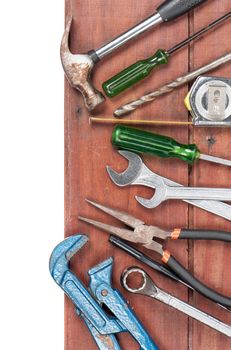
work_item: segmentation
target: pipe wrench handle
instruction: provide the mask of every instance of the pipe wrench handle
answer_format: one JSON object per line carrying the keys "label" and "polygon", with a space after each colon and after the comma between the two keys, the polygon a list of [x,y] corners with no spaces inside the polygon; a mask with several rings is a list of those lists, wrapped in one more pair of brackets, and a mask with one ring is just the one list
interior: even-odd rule
{"label": "pipe wrench handle", "polygon": [[79,279],[74,276],[72,272],[67,271],[63,279],[62,286],[61,286],[67,296],[71,299],[74,304],[80,315],[84,315],[89,321],[98,331],[101,334],[105,334],[118,333],[124,330],[118,323],[116,320],[110,318],[92,296],[85,287]]}
{"label": "pipe wrench handle", "polygon": [[159,349],[147,332],[140,321],[135,315],[123,297],[118,290],[114,290],[107,284],[101,283],[103,284],[99,285],[96,291],[96,296],[98,300],[106,305],[110,310],[117,318],[122,324],[138,343],[140,346],[140,350],[159,350]]}
{"label": "pipe wrench handle", "polygon": [[[104,335],[98,332],[97,330],[87,318],[83,315],[81,315],[81,316],[85,322],[94,340],[97,345],[99,350],[112,350],[110,349],[117,350],[122,350],[116,338],[113,334],[109,335]],[[79,316],[79,312],[77,308],[76,311]]]}

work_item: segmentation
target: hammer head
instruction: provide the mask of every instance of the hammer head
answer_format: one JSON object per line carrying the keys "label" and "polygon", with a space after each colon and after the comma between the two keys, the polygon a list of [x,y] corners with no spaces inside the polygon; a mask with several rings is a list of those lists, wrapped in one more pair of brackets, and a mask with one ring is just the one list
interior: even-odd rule
{"label": "hammer head", "polygon": [[53,251],[50,258],[49,268],[52,276],[56,283],[59,285],[62,283],[62,280],[66,272],[69,271],[69,262],[72,257],[88,242],[88,237],[85,235],[75,235],[69,237],[58,245]]}
{"label": "hammer head", "polygon": [[62,39],[60,52],[62,64],[67,78],[71,86],[81,92],[84,98],[85,105],[90,112],[97,106],[102,103],[105,99],[103,95],[93,87],[91,80],[91,73],[94,63],[91,57],[87,54],[71,54],[69,47],[69,35],[72,21],[72,17],[67,18],[67,25]]}

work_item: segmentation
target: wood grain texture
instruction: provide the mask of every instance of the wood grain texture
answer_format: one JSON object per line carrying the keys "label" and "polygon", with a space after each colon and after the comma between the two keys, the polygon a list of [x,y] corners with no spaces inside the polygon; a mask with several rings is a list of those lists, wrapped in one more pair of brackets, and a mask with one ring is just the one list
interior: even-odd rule
{"label": "wood grain texture", "polygon": [[[229,222],[183,203],[175,201],[165,203],[155,210],[144,209],[134,199],[134,195],[150,196],[152,191],[139,187],[129,187],[121,189],[112,184],[105,170],[106,165],[113,165],[118,171],[126,168],[126,163],[111,146],[110,140],[112,128],[108,126],[90,126],[88,122],[88,114],[84,107],[82,97],[65,82],[65,236],[82,233],[90,235],[90,241],[72,261],[72,269],[87,285],[89,281],[87,271],[110,256],[114,256],[113,286],[121,290],[161,350],[212,350],[231,350],[231,340],[186,317],[180,313],[156,301],[126,293],[119,284],[121,272],[130,265],[141,265],[132,258],[109,244],[107,234],[81,223],[76,219],[79,214],[112,223],[118,223],[85,203],[85,198],[90,198],[107,205],[127,211],[148,223],[168,229],[179,227],[222,229],[231,230],[231,226]],[[72,13],[74,20],[71,32],[70,46],[74,53],[86,52],[101,45],[153,13],[162,0],[116,0],[66,0],[66,14]],[[120,49],[97,65],[93,75],[94,84],[100,91],[102,82],[123,68],[137,60],[149,56],[159,47],[167,49],[190,34],[231,9],[229,0],[210,0],[200,8],[194,11],[194,15],[186,16],[170,24],[159,26],[143,35],[139,39]],[[123,95],[107,101],[95,115],[111,116],[113,110],[127,100],[130,100],[186,72],[220,56],[230,50],[231,24],[227,23],[213,33],[198,41],[188,49],[183,49],[175,55],[168,66],[157,71],[148,79]],[[226,295],[231,295],[230,246],[218,242],[170,242],[167,246],[185,266],[189,266],[196,276]],[[201,161],[192,169],[179,160],[163,160],[144,156],[145,163],[156,172],[184,184],[207,186],[230,186],[230,169]],[[230,140],[230,129],[205,129],[181,127],[154,127],[149,130],[168,135],[184,143],[191,141],[196,142],[204,153],[230,158],[231,145]],[[183,100],[188,90],[186,86],[135,112],[132,117],[149,118],[188,121],[188,114],[183,104]],[[66,298],[65,303],[65,350],[94,350],[96,347],[84,323],[76,316],[73,305]],[[185,288],[165,278],[145,267],[160,287],[178,297],[191,303],[231,324],[231,315],[196,293],[191,293]],[[119,336],[122,349],[139,349],[129,335],[124,334]],[[226,65],[212,74],[230,77],[230,66]]]}

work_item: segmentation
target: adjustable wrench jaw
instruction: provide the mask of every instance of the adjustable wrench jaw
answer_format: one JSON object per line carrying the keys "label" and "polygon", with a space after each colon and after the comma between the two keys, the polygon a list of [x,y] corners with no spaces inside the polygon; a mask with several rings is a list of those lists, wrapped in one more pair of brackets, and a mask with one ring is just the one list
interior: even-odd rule
{"label": "adjustable wrench jaw", "polygon": [[[50,259],[50,271],[52,276],[55,281],[63,290],[67,296],[71,299],[75,306],[77,314],[83,318],[94,339],[100,350],[121,350],[121,349],[114,335],[121,332],[129,332],[139,344],[141,350],[158,350],[155,344],[133,312],[128,306],[127,302],[117,290],[112,288],[111,284],[111,280],[113,264],[113,258],[110,258],[89,271],[91,293],[73,273],[69,270],[69,262],[72,256],[82,248],[88,242],[88,237],[84,235],[78,235],[67,238],[54,249]],[[115,316],[110,316],[102,309],[101,304],[105,304],[113,314]]]}
{"label": "adjustable wrench jaw", "polygon": [[88,272],[90,279],[90,288],[93,294],[97,296],[97,291],[99,287],[103,284],[108,284],[106,285],[111,286],[112,273],[113,263],[114,262],[113,258],[109,258],[109,259],[101,263],[100,265],[96,266],[88,271]]}
{"label": "adjustable wrench jaw", "polygon": [[111,287],[111,277],[113,264],[113,260],[114,259],[110,258],[94,268],[89,271],[90,280],[90,287],[93,293],[99,301],[101,303],[107,306],[108,308],[116,318],[117,322],[125,332],[129,332],[140,345],[140,350],[158,350],[157,347],[131,309],[129,308],[127,303],[123,297],[118,290]]}
{"label": "adjustable wrench jaw", "polygon": [[100,303],[105,304],[115,317],[118,322],[125,332],[128,331],[140,345],[140,350],[158,350],[158,349],[144,328],[131,309],[129,308],[127,303],[119,291],[111,287],[111,280],[113,264],[113,259],[111,258],[104,262],[89,271],[90,281],[90,288],[93,293],[99,301]]}
{"label": "adjustable wrench jaw", "polygon": [[49,266],[50,272],[53,278],[58,285],[62,288],[62,282],[65,275],[69,270],[69,263],[71,258],[88,242],[89,238],[85,235],[75,235],[77,236],[72,236],[68,238],[56,246],[51,255]]}
{"label": "adjustable wrench jaw", "polygon": [[92,296],[80,280],[70,271],[69,264],[71,257],[83,247],[88,242],[88,237],[84,235],[76,235],[68,238],[58,245],[54,250],[51,256],[50,263],[50,271],[52,276],[56,282],[63,290],[67,296],[71,299],[75,306],[79,315],[84,315],[94,326],[101,334],[107,334],[120,332],[121,328],[115,320],[110,318],[104,311],[96,300]]}

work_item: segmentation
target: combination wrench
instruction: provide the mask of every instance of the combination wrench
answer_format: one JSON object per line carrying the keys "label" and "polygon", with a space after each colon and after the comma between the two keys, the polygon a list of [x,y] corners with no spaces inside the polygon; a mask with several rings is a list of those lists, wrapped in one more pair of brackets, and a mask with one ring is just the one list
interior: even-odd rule
{"label": "combination wrench", "polygon": [[[160,301],[165,304],[170,306],[193,318],[193,319],[197,320],[211,328],[212,328],[225,335],[231,338],[231,326],[228,325],[208,314],[173,296],[157,287],[153,280],[151,278],[144,270],[137,267],[131,267],[125,271],[122,275],[121,280],[122,286],[129,292],[142,295],[147,296]],[[142,285],[138,288],[132,288],[128,283],[128,278],[133,274],[141,274],[143,281]]]}
{"label": "combination wrench", "polygon": [[198,200],[204,199],[203,200],[231,201],[231,189],[221,188],[213,188],[191,187],[185,187],[169,186],[164,183],[163,179],[159,178],[153,178],[153,184],[155,187],[155,192],[154,196],[150,199],[146,199],[139,197],[137,197],[140,203],[146,207],[150,208],[154,208],[158,206],[163,202],[170,199],[176,199],[185,200],[189,199]]}
{"label": "combination wrench", "polygon": [[[151,171],[143,162],[140,156],[135,153],[128,151],[119,151],[119,154],[129,161],[128,167],[124,172],[119,173],[114,170],[109,166],[107,166],[107,171],[111,179],[116,185],[120,187],[124,187],[130,185],[142,185],[154,189],[156,188],[156,181],[161,179],[165,185],[169,186],[173,186],[179,188],[183,187],[182,185],[167,178],[161,176]],[[200,208],[231,221],[231,206],[228,204],[221,201],[209,200],[188,199],[184,199],[184,201],[190,204]],[[145,207],[150,209],[153,208],[152,201],[136,196],[136,200]]]}

